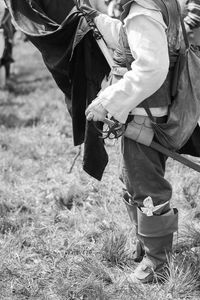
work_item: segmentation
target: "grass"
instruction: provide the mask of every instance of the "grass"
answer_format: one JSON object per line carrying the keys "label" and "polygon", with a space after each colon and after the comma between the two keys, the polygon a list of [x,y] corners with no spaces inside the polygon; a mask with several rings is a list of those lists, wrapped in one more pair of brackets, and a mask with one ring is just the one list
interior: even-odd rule
{"label": "grass", "polygon": [[168,161],[166,176],[174,186],[172,205],[178,207],[180,215],[179,222],[179,232],[174,241],[174,252],[169,264],[170,274],[165,284],[137,285],[129,280],[129,274],[135,267],[132,258],[135,240],[134,233],[121,197],[121,187],[118,179],[119,171],[119,144],[106,146],[110,159],[103,178],[101,182],[97,182],[82,170],[82,147],[73,147],[71,121],[65,106],[63,95],[58,89],[45,68],[38,52],[30,44],[17,41],[14,51],[15,63],[10,81],[6,90],[0,92],[0,258],[0,300],[70,300],[74,299],[125,300],[133,299],[142,300],[188,299],[197,300],[200,296],[200,233],[199,174],[171,160]]}

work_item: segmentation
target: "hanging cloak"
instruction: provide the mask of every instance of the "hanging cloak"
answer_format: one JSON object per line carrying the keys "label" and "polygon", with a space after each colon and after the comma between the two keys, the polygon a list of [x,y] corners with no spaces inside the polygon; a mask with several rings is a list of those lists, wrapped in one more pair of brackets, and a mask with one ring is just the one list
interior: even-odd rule
{"label": "hanging cloak", "polygon": [[5,0],[15,24],[20,30],[26,34],[28,38],[36,47],[41,53],[45,64],[52,75],[58,86],[64,93],[68,110],[72,118],[73,135],[74,145],[76,146],[84,143],[83,169],[96,179],[101,180],[103,173],[108,161],[108,156],[104,147],[103,140],[99,138],[99,133],[91,122],[87,122],[85,116],[85,110],[89,103],[95,98],[101,87],[101,82],[105,75],[109,73],[110,69],[96,42],[91,29],[88,25],[85,19],[77,10],[74,6],[72,0],[22,0]]}

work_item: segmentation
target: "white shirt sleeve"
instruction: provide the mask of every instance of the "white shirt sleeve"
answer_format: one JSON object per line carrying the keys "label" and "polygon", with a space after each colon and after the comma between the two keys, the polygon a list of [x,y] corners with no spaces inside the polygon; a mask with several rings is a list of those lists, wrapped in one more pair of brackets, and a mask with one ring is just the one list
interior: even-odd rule
{"label": "white shirt sleeve", "polygon": [[125,21],[124,27],[127,33],[128,41],[132,54],[135,59],[131,65],[131,70],[125,73],[122,79],[108,87],[103,91],[99,93],[98,97],[102,104],[108,112],[120,122],[125,123],[125,122],[130,111],[132,110],[145,99],[151,95],[159,89],[166,78],[169,67],[169,62],[168,47],[166,33],[166,25],[165,25],[160,11],[148,9],[135,3],[133,3],[129,14]]}
{"label": "white shirt sleeve", "polygon": [[6,8],[5,4],[3,0],[0,0],[0,24],[1,26],[1,22],[4,15],[5,9]]}
{"label": "white shirt sleeve", "polygon": [[104,40],[109,48],[114,49],[118,46],[119,33],[122,23],[120,20],[111,18],[107,15],[103,14],[101,14],[95,18],[94,21],[98,29],[102,35]]}

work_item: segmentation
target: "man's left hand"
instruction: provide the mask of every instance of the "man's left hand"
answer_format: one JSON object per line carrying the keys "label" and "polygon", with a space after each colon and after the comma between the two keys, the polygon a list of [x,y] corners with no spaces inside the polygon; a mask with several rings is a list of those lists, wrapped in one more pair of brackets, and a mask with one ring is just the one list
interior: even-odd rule
{"label": "man's left hand", "polygon": [[98,99],[95,99],[88,107],[85,112],[87,120],[89,121],[93,120],[94,121],[103,121],[105,118],[108,112],[107,111],[103,106]]}

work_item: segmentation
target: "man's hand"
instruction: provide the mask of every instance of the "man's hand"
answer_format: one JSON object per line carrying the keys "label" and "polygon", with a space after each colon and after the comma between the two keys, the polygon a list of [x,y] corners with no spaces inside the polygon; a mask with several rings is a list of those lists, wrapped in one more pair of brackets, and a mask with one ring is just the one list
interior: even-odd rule
{"label": "man's hand", "polygon": [[85,112],[87,120],[89,121],[93,120],[94,121],[103,121],[105,118],[108,112],[107,111],[102,105],[98,99],[95,99],[88,107]]}

